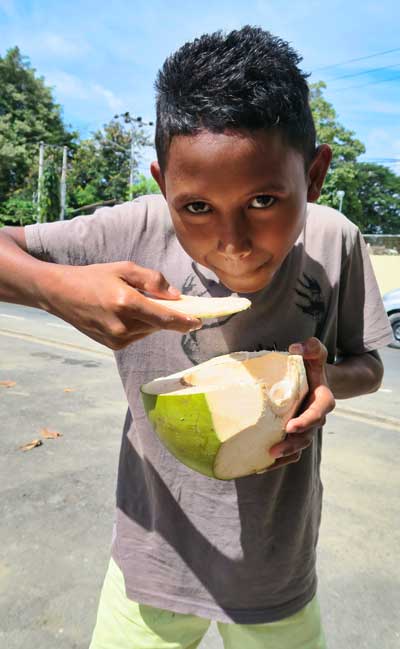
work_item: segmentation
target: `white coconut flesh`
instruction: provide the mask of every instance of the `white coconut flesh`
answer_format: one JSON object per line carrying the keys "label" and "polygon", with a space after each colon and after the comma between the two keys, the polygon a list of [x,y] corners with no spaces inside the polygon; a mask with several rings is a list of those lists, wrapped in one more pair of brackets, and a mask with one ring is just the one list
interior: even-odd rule
{"label": "white coconut flesh", "polygon": [[203,319],[220,317],[236,313],[247,309],[251,306],[251,302],[246,298],[232,296],[226,297],[212,297],[190,296],[183,295],[177,300],[167,300],[155,298],[147,298],[158,305],[180,312],[184,314]]}
{"label": "white coconut flesh", "polygon": [[[302,356],[285,353],[260,351],[262,352],[239,352],[215,358],[191,369],[154,380],[142,387],[142,394],[158,396],[163,399],[153,401],[151,419],[156,431],[172,453],[188,466],[219,479],[231,479],[265,471],[275,460],[269,453],[269,449],[284,438],[286,424],[295,414],[308,389]],[[172,413],[174,422],[167,422]]]}

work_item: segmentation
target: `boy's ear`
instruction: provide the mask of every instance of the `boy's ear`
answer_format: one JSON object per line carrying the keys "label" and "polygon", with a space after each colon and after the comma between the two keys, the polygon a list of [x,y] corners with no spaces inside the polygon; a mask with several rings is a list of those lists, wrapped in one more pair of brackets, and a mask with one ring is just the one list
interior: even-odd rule
{"label": "boy's ear", "polygon": [[151,163],[150,167],[151,173],[154,179],[157,183],[161,191],[164,196],[165,199],[166,197],[165,184],[165,179],[163,175],[158,162],[156,161],[155,161]]}
{"label": "boy's ear", "polygon": [[307,202],[314,202],[319,198],[321,191],[332,157],[332,151],[329,145],[323,144],[318,147],[308,170],[308,183]]}

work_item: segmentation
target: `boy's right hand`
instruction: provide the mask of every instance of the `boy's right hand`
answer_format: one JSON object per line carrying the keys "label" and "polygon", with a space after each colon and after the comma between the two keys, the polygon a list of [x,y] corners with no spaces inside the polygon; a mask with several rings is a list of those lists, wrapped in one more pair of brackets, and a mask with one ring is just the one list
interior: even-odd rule
{"label": "boy's right hand", "polygon": [[173,330],[184,333],[201,328],[201,320],[172,311],[148,300],[140,291],[144,291],[155,297],[171,300],[179,297],[181,292],[170,286],[161,273],[127,261],[83,266],[65,266],[53,265],[41,290],[42,299],[40,306],[49,312],[63,319],[91,338],[114,350],[118,350],[144,337],[162,329]]}

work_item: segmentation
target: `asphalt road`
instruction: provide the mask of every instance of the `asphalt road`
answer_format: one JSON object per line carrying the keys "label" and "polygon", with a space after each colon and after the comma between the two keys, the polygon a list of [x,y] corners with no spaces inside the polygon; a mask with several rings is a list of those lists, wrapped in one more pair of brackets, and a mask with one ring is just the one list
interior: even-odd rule
{"label": "asphalt road", "polygon": [[[0,536],[0,648],[8,649],[36,648],[41,649],[87,649],[94,621],[99,593],[109,554],[119,445],[126,404],[111,352],[57,319],[37,310],[0,303],[0,381],[15,381],[13,388],[0,387]],[[398,649],[400,642],[400,573],[398,555],[400,541],[398,497],[400,482],[397,460],[400,432],[400,351],[385,348],[382,353],[386,369],[384,384],[377,394],[340,402],[325,427],[322,475],[325,488],[324,509],[319,546],[320,601],[330,649]],[[47,440],[33,451],[23,452],[18,447],[40,436],[43,427],[63,433],[61,438]],[[222,649],[222,643],[213,624],[201,644],[201,649]]]}

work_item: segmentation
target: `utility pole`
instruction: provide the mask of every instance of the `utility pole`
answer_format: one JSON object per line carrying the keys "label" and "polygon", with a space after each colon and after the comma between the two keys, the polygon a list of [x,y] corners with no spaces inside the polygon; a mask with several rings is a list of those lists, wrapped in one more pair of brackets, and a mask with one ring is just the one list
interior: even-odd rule
{"label": "utility pole", "polygon": [[[129,189],[129,200],[131,201],[133,197],[134,170],[135,152],[134,129],[134,121],[131,124],[131,135],[130,158],[130,166]],[[142,118],[137,118],[140,119]]]}
{"label": "utility pole", "polygon": [[129,169],[130,167],[129,184],[129,200],[132,200],[133,196],[134,170],[135,156],[135,137],[134,139],[135,131],[134,124],[137,123],[139,127],[148,126],[153,126],[154,122],[150,121],[148,122],[144,122],[141,116],[136,117],[132,117],[128,111],[121,114],[114,115],[114,119],[118,119],[119,117],[123,117],[126,124],[131,123],[131,132],[130,155],[130,162]]}
{"label": "utility pole", "polygon": [[39,167],[38,180],[37,203],[37,222],[40,223],[41,221],[41,188],[43,172],[44,164],[44,149],[45,147],[44,142],[40,142],[39,151]]}
{"label": "utility pole", "polygon": [[60,220],[65,220],[66,198],[66,187],[67,165],[67,154],[68,150],[67,146],[63,146],[63,153],[62,166],[60,188]]}
{"label": "utility pole", "polygon": [[339,190],[336,192],[339,199],[339,209],[340,213],[342,211],[343,199],[345,195],[345,191],[341,190]]}

